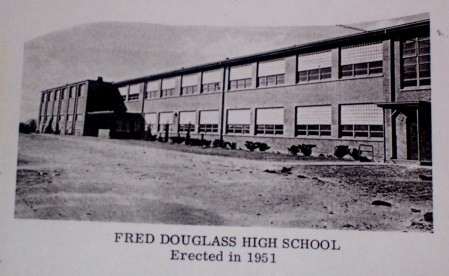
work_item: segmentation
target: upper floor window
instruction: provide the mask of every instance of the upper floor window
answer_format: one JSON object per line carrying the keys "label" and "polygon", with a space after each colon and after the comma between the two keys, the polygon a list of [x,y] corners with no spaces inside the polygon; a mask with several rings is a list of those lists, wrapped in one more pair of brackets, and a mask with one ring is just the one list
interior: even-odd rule
{"label": "upper floor window", "polygon": [[238,90],[242,89],[249,88],[251,87],[252,79],[252,66],[253,65],[249,64],[247,65],[239,66],[235,66],[230,68],[229,87],[230,90]]}
{"label": "upper floor window", "polygon": [[330,79],[332,71],[332,52],[329,50],[325,51],[315,52],[310,53],[302,54],[298,55],[298,81],[301,82],[316,81],[326,79]]}
{"label": "upper floor window", "polygon": [[355,104],[353,105],[340,105],[340,112],[341,116],[340,121],[340,135],[343,137],[350,137],[383,138],[383,110],[374,104]]}
{"label": "upper floor window", "polygon": [[123,101],[126,101],[127,100],[128,90],[128,86],[123,86],[125,87],[119,87],[118,89],[122,98]]}
{"label": "upper floor window", "polygon": [[60,90],[56,90],[54,94],[54,100],[56,101],[58,99],[59,93]]}
{"label": "upper floor window", "polygon": [[223,72],[220,70],[212,70],[214,71],[209,71],[203,72],[202,81],[202,92],[217,92],[221,90],[221,85],[223,77]]}
{"label": "upper floor window", "polygon": [[67,88],[63,88],[61,94],[61,99],[64,99],[66,96],[67,92]]}
{"label": "upper floor window", "polygon": [[174,96],[175,92],[175,88],[176,80],[175,78],[171,78],[167,79],[163,79],[162,84],[161,97],[167,97]]}
{"label": "upper floor window", "polygon": [[157,80],[155,81],[148,81],[146,84],[145,99],[150,98],[154,98],[159,97],[160,81],[161,80]]}
{"label": "upper floor window", "polygon": [[128,101],[137,100],[139,99],[140,88],[140,84],[132,84],[134,85],[130,85],[129,90]]}
{"label": "upper floor window", "polygon": [[279,60],[274,60],[262,62],[259,63],[258,78],[259,87],[272,86],[279,85],[284,83],[285,73],[285,59],[281,59]]}
{"label": "upper floor window", "polygon": [[402,87],[417,86],[430,85],[431,82],[430,77],[430,39],[427,35],[427,37],[421,37],[409,39],[401,42],[401,56],[402,60],[401,64],[402,82]]}
{"label": "upper floor window", "polygon": [[74,98],[75,96],[76,91],[77,87],[76,86],[72,86],[71,88],[70,86],[69,97],[70,98]]}
{"label": "upper floor window", "polygon": [[86,92],[86,86],[85,84],[81,84],[79,87],[78,93],[78,97],[82,97],[85,96]]}
{"label": "upper floor window", "polygon": [[331,124],[332,126],[331,117],[331,108],[330,104],[325,106],[313,106],[297,107],[296,114],[296,135],[315,136],[331,136]]}
{"label": "upper floor window", "polygon": [[184,95],[193,94],[197,93],[198,81],[198,74],[193,74],[189,75],[186,75],[182,76],[182,85],[181,94]]}
{"label": "upper floor window", "polygon": [[45,98],[46,94],[44,93],[42,93],[41,96],[41,102],[45,102]]}
{"label": "upper floor window", "polygon": [[376,74],[381,74],[383,71],[383,46],[382,42],[376,42],[370,43],[356,45],[346,46],[341,49],[341,77],[364,76]]}

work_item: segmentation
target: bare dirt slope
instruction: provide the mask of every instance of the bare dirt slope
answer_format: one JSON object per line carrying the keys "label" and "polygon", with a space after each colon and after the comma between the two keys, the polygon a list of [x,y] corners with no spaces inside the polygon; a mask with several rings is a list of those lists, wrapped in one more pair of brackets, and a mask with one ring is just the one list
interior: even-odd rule
{"label": "bare dirt slope", "polygon": [[[87,137],[70,137],[32,134],[20,136],[17,178],[16,203],[16,218],[108,221],[177,224],[294,227],[303,228],[415,231],[432,231],[432,223],[424,221],[424,214],[432,210],[432,181],[419,179],[419,174],[431,175],[431,168],[393,165],[363,165],[347,161],[347,165],[328,161],[326,165],[301,161],[288,166],[291,170],[281,170],[287,163],[198,154],[165,149],[159,144],[142,141],[101,140]],[[372,205],[374,200],[379,200],[392,206]]]}

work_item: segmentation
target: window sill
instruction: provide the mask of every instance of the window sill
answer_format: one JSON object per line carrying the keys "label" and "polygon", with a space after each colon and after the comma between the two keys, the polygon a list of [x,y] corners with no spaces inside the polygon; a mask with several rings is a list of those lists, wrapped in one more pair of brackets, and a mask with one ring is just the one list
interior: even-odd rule
{"label": "window sill", "polygon": [[409,92],[422,91],[431,90],[431,86],[429,85],[427,86],[417,86],[401,88],[399,91],[402,92]]}

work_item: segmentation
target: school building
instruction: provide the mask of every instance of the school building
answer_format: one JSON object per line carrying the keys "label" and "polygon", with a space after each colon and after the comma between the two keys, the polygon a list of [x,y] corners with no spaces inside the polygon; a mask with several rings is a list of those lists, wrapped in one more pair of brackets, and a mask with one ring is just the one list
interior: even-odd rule
{"label": "school building", "polygon": [[192,137],[202,137],[209,140],[221,139],[232,142],[243,148],[245,141],[266,142],[272,150],[285,152],[292,144],[315,144],[314,153],[332,154],[336,145],[348,145],[351,149],[366,145],[373,148],[375,161],[414,160],[423,163],[431,163],[431,127],[430,20],[426,19],[413,22],[251,55],[223,60],[211,63],[111,83],[89,80],[46,90],[42,92],[39,120],[40,131],[44,132],[48,126],[62,134],[73,134],[97,136],[100,130],[109,129],[112,138],[139,138],[145,130],[161,136],[168,124],[170,136],[185,135],[188,129]]}

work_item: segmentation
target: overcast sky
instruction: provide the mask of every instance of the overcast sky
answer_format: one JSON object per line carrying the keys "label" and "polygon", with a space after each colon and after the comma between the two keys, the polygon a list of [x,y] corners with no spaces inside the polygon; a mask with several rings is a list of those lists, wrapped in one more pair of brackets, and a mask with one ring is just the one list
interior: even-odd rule
{"label": "overcast sky", "polygon": [[385,19],[431,11],[429,1],[417,0],[379,0],[373,1],[351,0],[229,0],[222,1],[214,0],[135,0],[131,1],[113,0],[43,0],[39,1],[19,0],[2,0],[0,10],[0,28],[6,32],[2,34],[3,39],[12,36],[25,41],[49,32],[88,22],[111,21],[128,21],[178,25],[252,26],[292,26],[345,24],[349,23]]}

